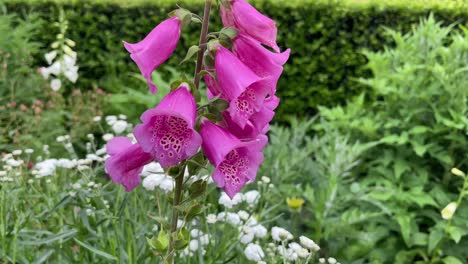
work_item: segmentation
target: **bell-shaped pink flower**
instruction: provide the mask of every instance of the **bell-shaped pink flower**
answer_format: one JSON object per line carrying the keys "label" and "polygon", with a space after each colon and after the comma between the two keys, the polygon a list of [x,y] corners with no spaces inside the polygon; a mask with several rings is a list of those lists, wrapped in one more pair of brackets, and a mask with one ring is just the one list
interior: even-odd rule
{"label": "bell-shaped pink flower", "polygon": [[132,190],[141,182],[140,175],[145,165],[153,161],[152,156],[142,150],[139,144],[132,144],[129,138],[123,137],[115,137],[107,143],[106,148],[107,152],[110,156],[105,163],[106,170],[115,184],[122,184],[127,192]]}
{"label": "bell-shaped pink flower", "polygon": [[222,125],[228,129],[233,135],[242,140],[247,140],[256,138],[259,134],[264,134],[268,131],[269,127],[268,123],[272,120],[275,114],[274,110],[278,106],[279,102],[279,98],[275,96],[265,99],[264,103],[261,109],[250,117],[243,129],[237,123],[233,121],[230,115],[227,111],[223,112],[223,120]]}
{"label": "bell-shaped pink flower", "polygon": [[202,148],[209,161],[214,165],[215,169],[212,175],[213,180],[217,186],[223,189],[229,197],[233,198],[246,183],[246,182],[255,180],[258,168],[263,161],[263,155],[261,151],[266,145],[268,140],[265,135],[260,135],[256,138],[250,141],[243,142],[233,135],[226,129],[214,124],[207,120],[204,120],[200,128],[200,132],[203,139]]}
{"label": "bell-shaped pink flower", "polygon": [[153,83],[151,79],[152,72],[169,58],[175,49],[179,40],[181,31],[181,21],[176,15],[158,24],[142,41],[134,44],[124,42],[124,46],[131,55],[131,57],[138,66],[143,76],[147,81],[151,92],[156,94],[157,88]]}
{"label": "bell-shaped pink flower", "polygon": [[277,28],[274,21],[261,13],[252,6],[246,0],[226,0],[230,4],[230,8],[225,8],[222,4],[220,9],[222,21],[225,27],[236,27],[240,32],[244,32],[258,41],[272,48],[277,52],[281,51],[276,43],[277,33]]}
{"label": "bell-shaped pink flower", "polygon": [[175,90],[171,92],[165,97],[161,101],[154,109],[150,109],[144,112],[141,116],[142,124],[137,125],[134,130],[134,135],[144,151],[150,153],[154,159],[160,163],[162,167],[173,166],[194,155],[199,149],[202,140],[200,136],[194,129],[196,114],[196,103],[194,97],[190,92],[187,84],[183,84]]}
{"label": "bell-shaped pink flower", "polygon": [[265,84],[270,88],[271,94],[274,94],[276,90],[277,82],[283,70],[283,66],[289,58],[290,52],[290,48],[281,53],[275,53],[270,51],[265,48],[257,41],[243,33],[237,35],[233,41],[233,53],[247,66],[257,75],[265,79]]}
{"label": "bell-shaped pink flower", "polygon": [[251,115],[259,111],[267,94],[270,92],[266,79],[262,79],[243,63],[232,53],[222,46],[218,46],[215,57],[215,67],[218,83],[210,76],[204,78],[210,80],[207,84],[211,94],[215,96],[221,94],[220,98],[227,100],[230,104],[228,111],[233,121],[239,124],[243,129]]}

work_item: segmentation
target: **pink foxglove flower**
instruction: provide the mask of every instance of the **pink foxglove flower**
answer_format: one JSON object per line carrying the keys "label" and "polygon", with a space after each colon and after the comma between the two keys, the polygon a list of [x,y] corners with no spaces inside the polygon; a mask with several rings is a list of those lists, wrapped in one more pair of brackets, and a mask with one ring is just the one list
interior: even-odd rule
{"label": "pink foxglove flower", "polygon": [[[221,98],[231,103],[228,110],[231,116],[232,120],[238,124],[242,129],[244,127],[251,115],[252,115],[260,110],[266,96],[270,91],[266,80],[261,78],[243,63],[232,53],[222,46],[218,46],[215,57],[215,67],[218,80],[218,86],[216,86],[221,94]],[[214,87],[208,83],[208,88]],[[211,91],[215,96],[217,91]]]}
{"label": "pink foxglove flower", "polygon": [[142,124],[136,126],[134,130],[134,135],[144,151],[149,153],[164,167],[173,166],[195,154],[201,145],[201,137],[194,129],[196,114],[196,103],[194,97],[190,92],[187,84],[182,84],[181,86],[164,97],[156,108],[145,111],[141,116]]}
{"label": "pink foxglove flower", "polygon": [[214,124],[207,120],[203,120],[201,125],[200,132],[203,139],[202,148],[209,161],[214,165],[215,169],[212,175],[213,180],[218,187],[222,188],[231,199],[249,181],[255,180],[257,171],[259,166],[263,160],[262,150],[267,143],[268,138],[264,135],[260,135],[254,140],[243,142],[233,135],[226,129]]}
{"label": "pink foxglove flower", "polygon": [[252,6],[246,0],[224,0],[229,3],[230,9],[221,5],[221,16],[224,27],[235,27],[241,32],[243,32],[249,35],[258,41],[272,48],[277,52],[281,51],[276,43],[277,33],[277,28],[274,21],[261,13]]}
{"label": "pink foxglove flower", "polygon": [[272,120],[275,114],[274,110],[275,110],[279,103],[279,98],[275,96],[266,99],[260,111],[252,115],[243,129],[238,124],[233,121],[228,112],[223,112],[223,120],[224,118],[223,126],[227,128],[233,135],[242,140],[252,139],[256,138],[260,134],[264,134],[268,131],[269,127],[268,123]]}
{"label": "pink foxglove flower", "polygon": [[124,46],[131,55],[131,57],[138,66],[143,76],[147,81],[150,89],[152,93],[156,93],[157,88],[153,83],[151,79],[152,72],[169,58],[175,49],[179,40],[181,31],[181,21],[176,15],[164,21],[158,25],[140,42],[132,44],[124,42]]}
{"label": "pink foxglove flower", "polygon": [[256,74],[264,79],[272,94],[276,91],[277,82],[283,70],[283,66],[289,58],[290,52],[290,48],[281,53],[275,53],[270,51],[265,48],[257,41],[245,34],[239,33],[233,41],[233,53],[247,66]]}
{"label": "pink foxglove flower", "polygon": [[110,156],[105,163],[106,170],[115,184],[122,184],[127,192],[132,190],[141,182],[140,175],[144,166],[154,160],[149,154],[143,151],[139,144],[132,144],[129,138],[123,137],[115,137],[107,143],[106,148],[107,152]]}

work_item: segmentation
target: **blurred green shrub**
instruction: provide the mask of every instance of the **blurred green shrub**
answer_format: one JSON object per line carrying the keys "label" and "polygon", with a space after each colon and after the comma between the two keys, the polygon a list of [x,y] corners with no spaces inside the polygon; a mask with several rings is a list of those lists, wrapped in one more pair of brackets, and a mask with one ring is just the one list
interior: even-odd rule
{"label": "blurred green shrub", "polygon": [[[351,1],[320,0],[294,1],[263,0],[253,2],[256,7],[275,19],[279,28],[279,45],[283,48],[291,48],[291,57],[279,82],[278,92],[282,102],[279,107],[276,121],[286,121],[289,115],[304,116],[315,114],[317,105],[332,106],[369,89],[355,79],[370,76],[370,71],[363,68],[367,61],[361,50],[365,48],[374,51],[382,49],[384,45],[392,43],[391,37],[384,31],[384,26],[405,31],[410,30],[412,25],[418,22],[420,16],[425,16],[430,12],[434,12],[435,16],[448,23],[458,22],[466,25],[468,21],[468,8],[459,1]],[[122,45],[121,40],[133,42],[140,40],[158,23],[167,17],[167,13],[176,7],[176,3],[201,15],[203,1],[145,1],[94,0],[96,1],[62,1],[70,24],[70,38],[76,41],[80,68],[80,79],[78,85],[84,88],[92,87],[91,83],[97,83],[107,91],[113,93],[120,93],[128,87],[137,88],[142,92],[146,88],[143,83],[127,77],[129,72],[138,72],[137,68],[130,60]],[[52,28],[51,24],[58,16],[57,2],[39,1],[10,0],[5,5],[10,12],[22,13],[25,9],[39,12],[42,18],[49,22],[41,29],[41,33],[34,39],[42,43],[51,43],[57,33]],[[182,39],[174,56],[167,63],[174,66],[182,60],[188,47],[197,42],[199,25],[191,25]],[[220,27],[219,17],[214,16],[210,29],[215,30]],[[192,75],[192,65],[188,63],[179,68]],[[41,56],[36,60],[44,60]]]}
{"label": "blurred green shrub", "polygon": [[[356,209],[360,212],[386,212],[383,216],[375,218],[362,227],[362,233],[366,234],[366,239],[356,237],[354,241],[347,241],[353,245],[340,252],[345,259],[354,260],[364,257],[371,263],[459,263],[467,259],[468,207],[465,202],[457,210],[458,215],[450,221],[443,220],[439,211],[450,202],[456,201],[464,180],[449,173],[452,167],[467,168],[468,132],[468,73],[468,30],[464,28],[459,32],[450,27],[444,27],[431,16],[406,35],[394,30],[388,30],[396,45],[381,52],[365,52],[369,61],[367,65],[374,77],[360,80],[371,89],[367,95],[363,94],[344,107],[327,108],[320,106],[320,114],[331,125],[350,135],[352,140],[380,143],[363,156],[354,192],[372,202],[372,207],[365,203],[357,204]],[[316,128],[327,129],[319,124]]]}

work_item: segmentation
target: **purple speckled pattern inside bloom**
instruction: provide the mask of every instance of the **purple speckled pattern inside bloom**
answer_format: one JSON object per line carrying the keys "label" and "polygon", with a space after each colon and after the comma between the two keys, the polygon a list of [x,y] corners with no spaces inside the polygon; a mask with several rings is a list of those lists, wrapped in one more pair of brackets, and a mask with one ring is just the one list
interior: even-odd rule
{"label": "purple speckled pattern inside bloom", "polygon": [[143,123],[136,126],[134,130],[134,134],[144,151],[148,153],[164,167],[173,166],[194,155],[198,150],[201,144],[201,137],[194,129],[196,113],[196,103],[192,95],[185,84],[181,86],[164,97],[160,103],[156,108],[148,110],[142,114],[141,119]]}

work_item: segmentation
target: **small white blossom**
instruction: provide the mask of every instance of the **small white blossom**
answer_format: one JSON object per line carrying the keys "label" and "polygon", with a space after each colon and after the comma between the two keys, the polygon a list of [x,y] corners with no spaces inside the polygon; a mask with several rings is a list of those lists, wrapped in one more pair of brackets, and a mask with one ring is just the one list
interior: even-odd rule
{"label": "small white blossom", "polygon": [[271,182],[270,178],[266,176],[262,176],[261,178],[262,182],[266,183],[270,183]]}
{"label": "small white blossom", "polygon": [[239,240],[241,243],[246,244],[251,243],[254,238],[254,234],[252,233],[241,233]]}
{"label": "small white blossom", "polygon": [[0,177],[8,175],[7,174],[7,172],[5,171],[0,171]]}
{"label": "small white blossom", "polygon": [[169,177],[170,176],[165,176],[165,177],[162,182],[161,182],[159,186],[163,191],[167,192],[171,192],[174,188],[174,182],[173,178]]}
{"label": "small white blossom", "polygon": [[113,134],[107,133],[108,134],[104,134],[102,138],[103,138],[104,142],[105,140],[106,142],[111,140],[114,136]]}
{"label": "small white blossom", "polygon": [[259,224],[260,225],[256,225],[252,227],[253,233],[254,233],[256,237],[261,238],[265,237],[268,231],[267,230],[264,226]]}
{"label": "small white blossom", "polygon": [[54,50],[50,52],[45,54],[44,56],[46,60],[49,65],[53,63],[52,62],[55,58],[57,56],[57,52]]}
{"label": "small white blossom", "polygon": [[198,240],[191,240],[189,243],[189,249],[194,252],[198,250],[198,246],[199,246]]}
{"label": "small white blossom", "polygon": [[450,202],[441,212],[442,218],[446,220],[448,220],[452,218],[457,208],[457,203],[455,202]]}
{"label": "small white blossom", "polygon": [[145,178],[144,178],[142,183],[143,187],[149,191],[154,191],[155,188],[160,185],[163,180],[164,180],[166,176],[161,174],[152,174]]}
{"label": "small white blossom", "polygon": [[231,225],[236,226],[240,224],[241,222],[239,215],[238,215],[235,213],[228,212],[226,216],[227,216],[226,218],[226,222],[230,223]]}
{"label": "small white blossom", "polygon": [[243,210],[241,210],[237,213],[242,220],[247,220],[249,218],[249,214],[245,211]]}
{"label": "small white blossom", "polygon": [[152,229],[153,232],[157,232],[159,229],[158,225],[154,225]]}
{"label": "small white blossom", "polygon": [[127,118],[127,116],[122,114],[120,114],[118,115],[119,119],[124,120],[128,119]]}
{"label": "small white blossom", "polygon": [[272,238],[276,241],[281,241],[294,239],[291,233],[285,229],[280,227],[273,227],[271,231]]}
{"label": "small white blossom", "polygon": [[61,80],[59,79],[53,79],[50,84],[51,89],[56,92],[60,89],[62,84],[61,85]]}
{"label": "small white blossom", "polygon": [[101,116],[95,116],[93,119],[94,122],[100,122],[101,120]]}
{"label": "small white blossom", "polygon": [[112,126],[113,131],[117,134],[124,132],[127,127],[127,122],[122,120],[117,120],[119,121],[115,121]]}
{"label": "small white blossom", "polygon": [[302,246],[315,252],[320,250],[320,247],[312,240],[304,236],[300,236],[299,239]]}
{"label": "small white blossom", "polygon": [[164,171],[162,167],[161,167],[159,163],[155,162],[152,162],[144,166],[142,171],[140,175],[144,177],[148,176],[152,174],[160,174],[164,173]]}
{"label": "small white blossom", "polygon": [[35,151],[32,149],[25,149],[25,153],[27,154],[31,154]]}
{"label": "small white blossom", "polygon": [[321,263],[325,263],[326,262],[325,258],[319,258],[319,262]]}
{"label": "small white blossom", "polygon": [[244,199],[250,206],[254,206],[258,202],[260,197],[260,193],[259,192],[255,190],[252,190],[245,193],[244,194]]}
{"label": "small white blossom", "polygon": [[113,115],[108,115],[110,116],[106,116],[105,119],[106,123],[111,126],[112,124],[113,126],[113,123],[117,121],[117,117]]}
{"label": "small white blossom", "polygon": [[337,262],[337,260],[335,258],[331,257],[328,258],[328,263],[331,264],[336,264]]}
{"label": "small white blossom", "polygon": [[217,218],[215,214],[208,214],[206,218],[207,223],[209,224],[213,224],[217,222]]}
{"label": "small white blossom", "polygon": [[12,154],[18,156],[16,155],[21,155],[22,154],[22,150],[16,150],[12,151]]}
{"label": "small white blossom", "polygon": [[25,161],[21,160],[10,159],[6,161],[7,165],[8,165],[12,167],[17,167],[21,166],[24,162]]}
{"label": "small white blossom", "polygon": [[232,200],[229,197],[226,193],[222,192],[220,197],[218,201],[219,203],[220,204],[227,208],[231,208],[241,202],[242,202],[243,198],[243,194],[242,193],[238,193],[234,196]]}
{"label": "small white blossom", "polygon": [[249,243],[251,244],[248,244],[244,251],[244,253],[247,259],[253,261],[261,261],[264,256],[265,258],[265,255],[261,247],[257,244]]}
{"label": "small white blossom", "polygon": [[33,179],[29,179],[28,182],[28,184],[31,184],[35,181]]}

